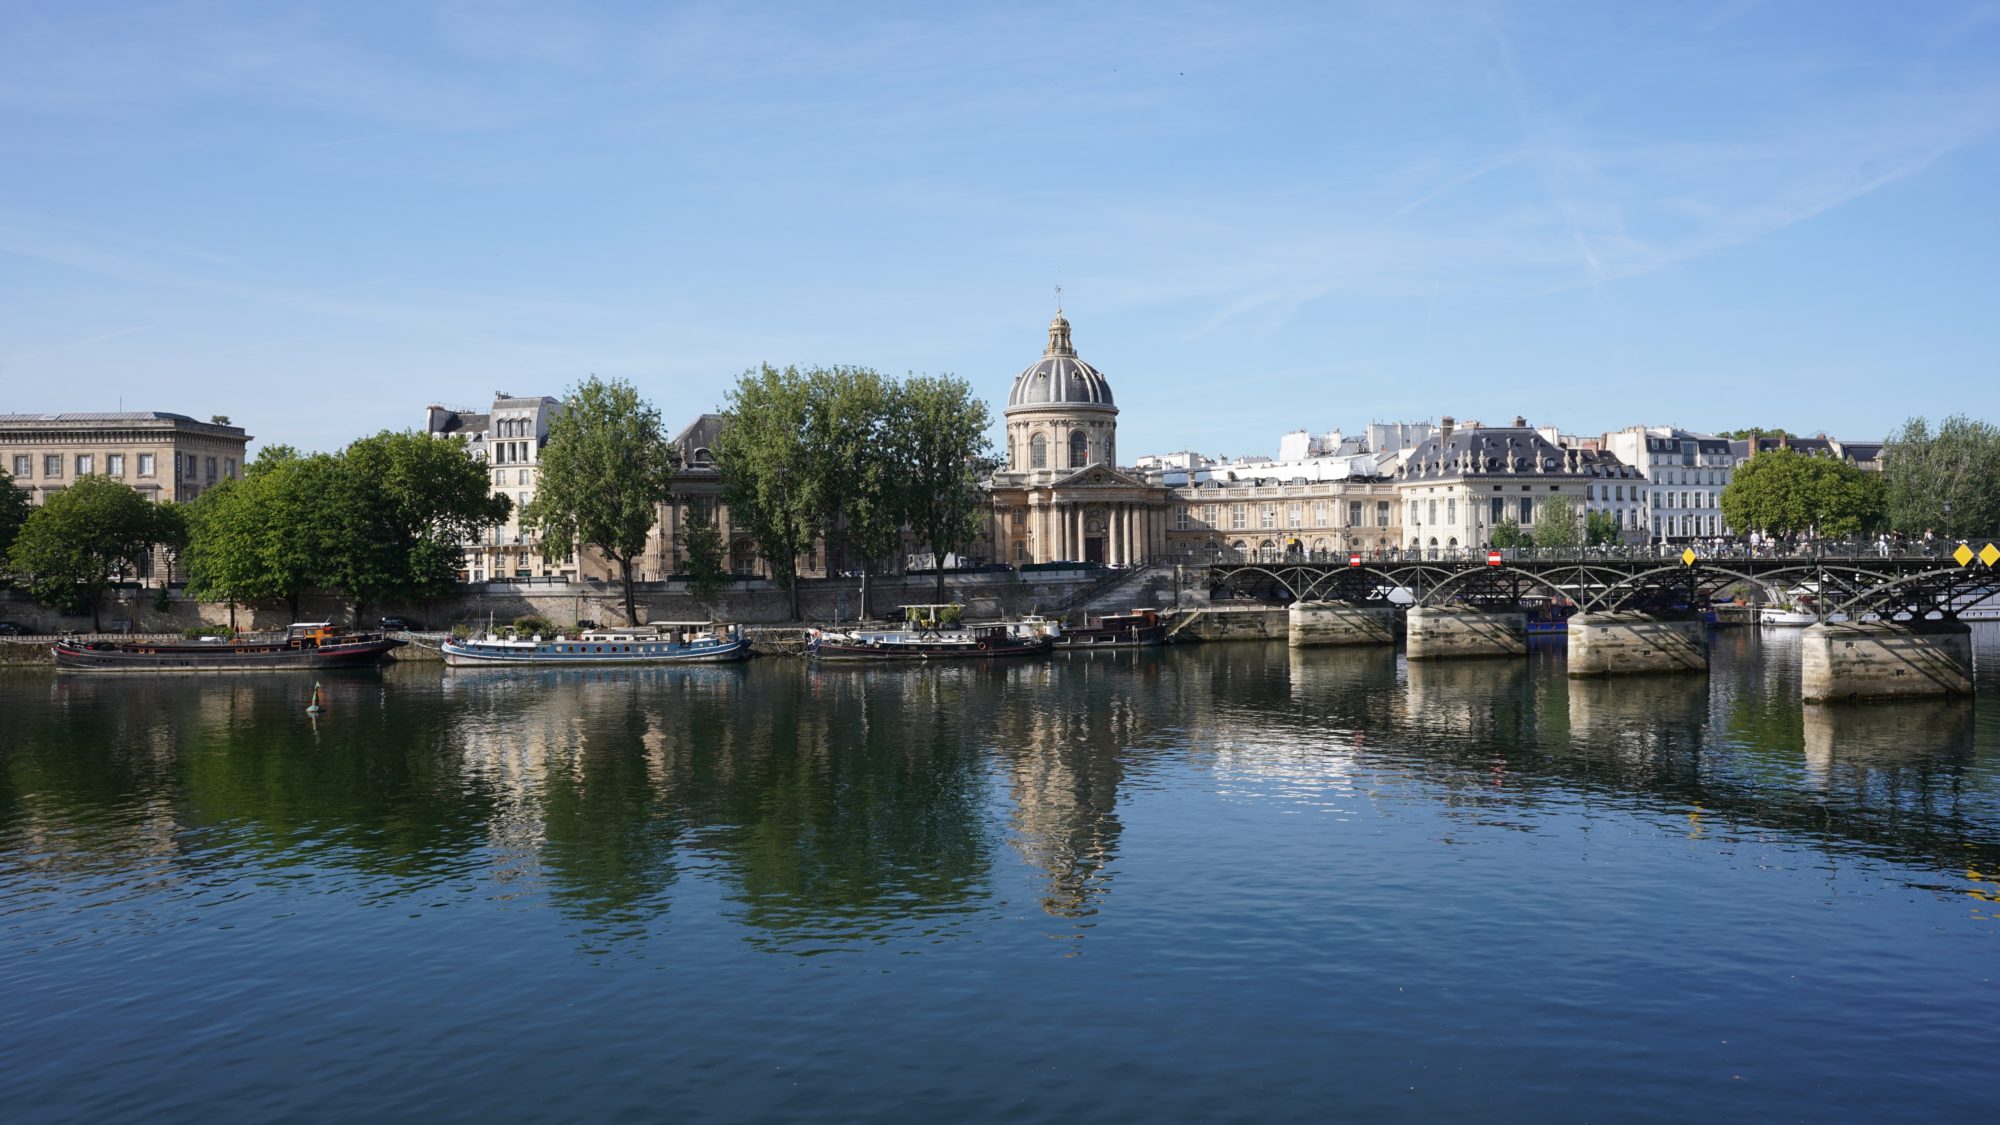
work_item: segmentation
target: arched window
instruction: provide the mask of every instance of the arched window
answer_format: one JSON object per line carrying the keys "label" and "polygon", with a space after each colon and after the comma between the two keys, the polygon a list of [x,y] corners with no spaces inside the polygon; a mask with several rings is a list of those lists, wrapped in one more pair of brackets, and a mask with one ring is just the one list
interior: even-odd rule
{"label": "arched window", "polygon": [[1038,433],[1031,438],[1030,445],[1030,467],[1036,469],[1048,468],[1047,447],[1046,435]]}
{"label": "arched window", "polygon": [[1073,468],[1084,467],[1089,463],[1087,434],[1080,430],[1072,433],[1069,440],[1070,450],[1069,466]]}

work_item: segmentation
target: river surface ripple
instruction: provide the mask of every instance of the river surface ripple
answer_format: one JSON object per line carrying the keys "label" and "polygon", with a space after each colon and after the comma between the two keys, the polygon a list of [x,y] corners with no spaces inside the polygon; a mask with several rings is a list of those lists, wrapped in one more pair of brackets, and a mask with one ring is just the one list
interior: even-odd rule
{"label": "river surface ripple", "polygon": [[290,676],[135,680],[0,674],[0,1053],[7,1120],[1246,1120],[1347,1118],[1991,1120],[1988,1074],[2000,1036],[2000,629],[1980,626],[1977,701],[1807,708],[1798,703],[1796,635],[1719,631],[1709,675],[1569,682],[1559,655],[1410,666],[1394,653],[1237,644],[966,667],[824,668],[782,658],[729,668],[467,673],[418,664],[325,680],[326,716],[304,715],[312,681]]}

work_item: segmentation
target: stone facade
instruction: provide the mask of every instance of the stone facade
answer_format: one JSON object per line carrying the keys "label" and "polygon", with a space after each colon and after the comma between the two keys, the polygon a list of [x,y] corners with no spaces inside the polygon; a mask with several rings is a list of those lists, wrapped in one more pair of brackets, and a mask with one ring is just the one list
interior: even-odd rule
{"label": "stone facade", "polygon": [[157,412],[118,412],[114,413],[0,414],[0,463],[37,505],[85,475],[102,475],[127,484],[154,501],[190,502],[209,486],[240,476],[250,435],[221,415],[205,423],[185,415]]}
{"label": "stone facade", "polygon": [[1531,530],[1545,518],[1550,500],[1562,498],[1576,519],[1592,509],[1606,511],[1628,531],[1640,512],[1644,479],[1631,467],[1606,451],[1557,445],[1518,417],[1511,426],[1455,425],[1452,418],[1444,418],[1437,434],[1412,449],[1395,473],[1408,548],[1427,553],[1488,545],[1495,527],[1510,519]]}

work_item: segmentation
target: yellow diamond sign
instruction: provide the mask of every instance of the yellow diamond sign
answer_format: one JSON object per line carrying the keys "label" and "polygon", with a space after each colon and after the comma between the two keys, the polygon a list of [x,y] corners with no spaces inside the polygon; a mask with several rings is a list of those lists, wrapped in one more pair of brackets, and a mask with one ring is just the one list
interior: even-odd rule
{"label": "yellow diamond sign", "polygon": [[1696,563],[1697,556],[1691,547],[1684,549],[1681,558],[1685,565],[1692,566]]}
{"label": "yellow diamond sign", "polygon": [[1962,542],[1951,556],[1962,566],[1968,566],[1974,557],[1973,551]]}
{"label": "yellow diamond sign", "polygon": [[1995,565],[1996,561],[2000,561],[2000,548],[1989,542],[1979,551],[1979,558],[1985,565],[1991,568]]}

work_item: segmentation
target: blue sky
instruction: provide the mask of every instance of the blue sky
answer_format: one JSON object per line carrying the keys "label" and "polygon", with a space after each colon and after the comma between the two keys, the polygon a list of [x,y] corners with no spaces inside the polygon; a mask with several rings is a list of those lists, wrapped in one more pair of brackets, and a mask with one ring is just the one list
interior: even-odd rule
{"label": "blue sky", "polygon": [[1281,432],[1435,417],[1528,418],[1583,433],[1647,422],[1718,428],[1759,423],[1877,438],[1908,414],[2000,416],[2000,4],[1775,2],[904,5],[172,2],[0,2],[0,410],[156,409],[232,416],[261,439],[328,449],[364,432],[419,424],[428,401],[480,404],[493,390],[558,393],[589,373],[633,380],[676,426],[721,402],[736,374],[762,361],[958,373],[999,408],[1012,375],[1039,355],[1060,283],[1080,353],[1106,373],[1121,403],[1121,452],[1272,453]]}

